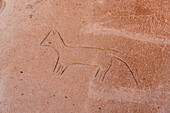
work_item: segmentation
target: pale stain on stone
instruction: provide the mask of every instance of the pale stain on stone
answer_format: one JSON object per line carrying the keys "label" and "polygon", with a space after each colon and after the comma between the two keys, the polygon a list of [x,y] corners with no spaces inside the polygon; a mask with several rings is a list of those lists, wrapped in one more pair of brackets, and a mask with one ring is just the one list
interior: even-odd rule
{"label": "pale stain on stone", "polygon": [[155,44],[163,44],[168,45],[166,44],[170,45],[170,40],[163,36],[157,36],[162,38],[157,38],[151,35],[139,33],[136,33],[130,32],[124,29],[115,29],[114,27],[110,28],[104,27],[99,23],[90,23],[88,24],[81,29],[81,33],[84,34],[82,33],[87,34],[91,34],[99,36],[100,35],[117,37],[121,37],[130,39],[139,41],[143,42],[147,42]]}
{"label": "pale stain on stone", "polygon": [[149,90],[142,90],[130,88],[125,87],[121,87],[117,88],[113,86],[113,87],[104,86],[99,88],[97,85],[92,82],[90,82],[89,85],[88,96],[90,99],[106,101],[113,100],[120,102],[131,102],[140,104],[149,103],[150,103],[150,106],[155,107],[159,106],[158,103],[159,102],[164,102],[164,99],[161,99],[161,96],[164,92],[167,95],[169,95],[170,91],[162,92],[161,89],[166,86],[159,85],[161,86],[158,86],[157,90],[153,91]]}
{"label": "pale stain on stone", "polygon": [[2,105],[3,100],[6,99],[7,99],[4,95],[4,94],[6,87],[6,82],[8,78],[8,75],[6,70],[8,70],[6,69],[2,71],[1,70],[0,76],[1,74],[0,79],[0,103],[1,101],[0,107],[0,111],[4,111],[5,113],[5,109]]}

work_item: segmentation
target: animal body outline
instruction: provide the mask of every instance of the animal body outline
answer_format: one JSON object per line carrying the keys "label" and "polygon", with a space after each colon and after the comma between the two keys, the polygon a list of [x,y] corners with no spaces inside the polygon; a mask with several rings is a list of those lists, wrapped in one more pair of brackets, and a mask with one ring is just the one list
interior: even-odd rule
{"label": "animal body outline", "polygon": [[[82,65],[93,66],[98,68],[96,73],[94,77],[100,76],[98,77],[102,78],[102,82],[103,81],[107,73],[110,69],[112,65],[112,62],[113,58],[114,58],[120,61],[124,64],[125,64],[128,69],[130,72],[137,86],[139,86],[140,81],[138,76],[138,72],[132,61],[125,55],[122,53],[116,50],[110,49],[105,49],[89,47],[82,47],[80,46],[76,47],[68,46],[64,41],[59,32],[52,30],[51,30],[42,41],[40,44],[40,46],[46,46],[51,47],[55,50],[58,55],[58,57],[55,65],[53,70],[54,74],[57,73],[60,75],[62,75],[68,67],[68,66],[77,64]],[[102,60],[102,62],[100,59],[96,61],[96,58],[97,60],[99,56]],[[103,63],[103,58],[106,61],[104,62]],[[136,78],[135,76],[136,74]]]}

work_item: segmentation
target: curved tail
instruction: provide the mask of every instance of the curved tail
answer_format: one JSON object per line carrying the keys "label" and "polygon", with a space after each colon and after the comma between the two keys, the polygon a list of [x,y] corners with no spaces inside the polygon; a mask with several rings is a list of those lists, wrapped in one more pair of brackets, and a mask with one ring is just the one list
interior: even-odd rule
{"label": "curved tail", "polygon": [[127,56],[120,52],[112,51],[115,53],[113,54],[112,54],[114,58],[115,58],[125,64],[130,72],[134,80],[138,87],[140,84],[140,79],[139,81],[138,71],[134,64],[130,59],[130,58],[127,57]]}

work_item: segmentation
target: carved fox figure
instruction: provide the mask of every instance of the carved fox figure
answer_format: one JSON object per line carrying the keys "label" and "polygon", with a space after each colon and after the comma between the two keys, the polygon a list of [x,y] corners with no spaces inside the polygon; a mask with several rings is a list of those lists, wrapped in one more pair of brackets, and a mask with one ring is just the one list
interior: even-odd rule
{"label": "carved fox figure", "polygon": [[120,61],[124,64],[126,65],[137,85],[139,85],[139,82],[137,70],[134,65],[133,63],[127,56],[120,52],[115,50],[108,49],[104,49],[89,47],[76,47],[68,46],[63,40],[59,32],[56,32],[52,30],[53,31],[50,31],[40,44],[42,46],[48,46],[53,48],[58,54],[58,58],[55,66],[53,72],[62,75],[69,65],[79,64],[82,65],[94,66],[98,69],[94,77],[99,77],[103,81],[107,73],[110,69],[112,65],[112,60],[115,59],[119,60]]}

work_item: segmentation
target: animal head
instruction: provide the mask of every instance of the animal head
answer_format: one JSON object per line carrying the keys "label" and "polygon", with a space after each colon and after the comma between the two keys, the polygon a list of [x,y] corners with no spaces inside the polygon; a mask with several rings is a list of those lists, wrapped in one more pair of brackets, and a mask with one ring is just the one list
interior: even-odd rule
{"label": "animal head", "polygon": [[42,46],[53,46],[53,47],[57,45],[60,46],[58,45],[63,45],[64,43],[64,42],[61,37],[59,33],[60,32],[50,31],[43,40],[40,44]]}

